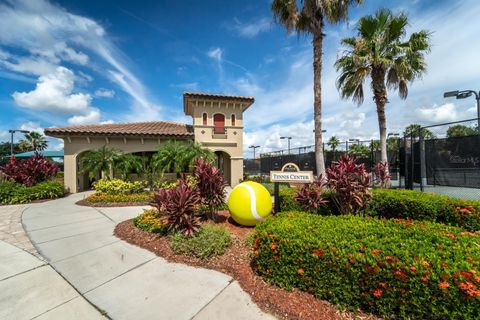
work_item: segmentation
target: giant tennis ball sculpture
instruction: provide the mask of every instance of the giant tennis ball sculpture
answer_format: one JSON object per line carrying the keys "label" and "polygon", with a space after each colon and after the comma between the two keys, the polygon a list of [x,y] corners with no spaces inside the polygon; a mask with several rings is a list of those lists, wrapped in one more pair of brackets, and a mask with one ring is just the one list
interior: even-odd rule
{"label": "giant tennis ball sculpture", "polygon": [[232,191],[228,200],[228,205],[230,213],[234,221],[241,225],[248,226],[255,226],[266,218],[272,212],[272,202],[271,195],[265,187],[258,183],[250,181],[246,181],[236,186]]}

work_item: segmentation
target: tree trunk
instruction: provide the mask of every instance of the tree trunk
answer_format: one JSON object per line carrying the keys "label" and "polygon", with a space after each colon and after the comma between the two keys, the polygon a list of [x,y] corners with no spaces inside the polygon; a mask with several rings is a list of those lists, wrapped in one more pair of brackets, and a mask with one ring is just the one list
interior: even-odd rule
{"label": "tree trunk", "polygon": [[322,59],[322,47],[323,35],[321,30],[313,34],[313,60],[314,82],[314,118],[315,140],[315,154],[317,173],[318,176],[322,175],[325,176],[325,164],[323,151],[322,130],[322,115],[321,108],[322,110],[321,99],[321,81]]}
{"label": "tree trunk", "polygon": [[[374,92],[374,100],[376,104],[378,121],[379,126],[380,140],[381,161],[387,164],[386,169],[388,174],[389,169],[388,165],[387,148],[387,128],[386,121],[385,106],[388,101],[386,88],[385,83],[385,71],[382,69],[375,69],[375,67],[372,71],[372,85]],[[389,180],[386,184],[389,185]]]}

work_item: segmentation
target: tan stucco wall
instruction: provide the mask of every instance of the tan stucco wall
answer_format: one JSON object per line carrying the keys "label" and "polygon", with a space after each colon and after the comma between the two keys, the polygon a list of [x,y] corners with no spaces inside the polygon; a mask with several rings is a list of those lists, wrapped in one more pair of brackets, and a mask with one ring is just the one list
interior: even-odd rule
{"label": "tan stucco wall", "polygon": [[78,160],[83,152],[90,150],[98,149],[106,145],[108,147],[118,149],[126,153],[156,151],[160,145],[162,143],[166,141],[166,139],[133,137],[72,137],[68,138],[64,138],[64,179],[66,188],[73,193],[83,189],[83,182],[79,175]]}
{"label": "tan stucco wall", "polygon": [[[221,151],[226,153],[230,156],[231,162],[229,168],[232,187],[236,186],[243,178],[243,108],[241,105],[229,104],[221,102],[213,102],[204,104],[202,103],[192,105],[195,141],[213,151]],[[225,117],[225,123],[226,135],[213,135],[213,115],[221,112]],[[203,113],[207,113],[207,125],[203,125]],[[235,127],[231,123],[231,115],[235,114]]]}

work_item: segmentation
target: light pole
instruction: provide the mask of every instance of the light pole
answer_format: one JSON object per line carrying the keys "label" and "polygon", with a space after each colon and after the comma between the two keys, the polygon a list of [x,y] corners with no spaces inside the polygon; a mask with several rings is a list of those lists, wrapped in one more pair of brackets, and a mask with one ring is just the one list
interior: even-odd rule
{"label": "light pole", "polygon": [[26,130],[12,129],[10,130],[9,131],[9,132],[11,135],[10,152],[11,151],[10,155],[12,156],[14,155],[13,150],[13,141],[14,133],[17,132],[25,133],[29,133],[30,132]]}
{"label": "light pole", "polygon": [[446,92],[443,94],[444,98],[452,97],[456,97],[456,99],[464,99],[471,96],[473,94],[475,97],[477,104],[477,132],[479,132],[480,134],[480,91],[478,92],[477,92],[473,90],[464,90],[462,91],[456,90],[454,91]]}
{"label": "light pole", "polygon": [[252,145],[248,147],[253,149],[253,159],[257,158],[255,157],[255,153],[256,149],[260,147],[260,146],[259,146]]}
{"label": "light pole", "polygon": [[288,154],[290,154],[290,141],[292,138],[291,136],[287,137],[288,136],[283,136],[279,138],[282,139],[287,139],[288,141]]}

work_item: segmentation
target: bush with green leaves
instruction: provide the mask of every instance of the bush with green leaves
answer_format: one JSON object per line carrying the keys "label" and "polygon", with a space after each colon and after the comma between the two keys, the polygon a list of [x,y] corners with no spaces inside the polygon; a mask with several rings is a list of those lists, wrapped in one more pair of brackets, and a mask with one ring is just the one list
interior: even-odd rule
{"label": "bush with green leaves", "polygon": [[99,194],[95,193],[86,198],[86,201],[93,203],[132,203],[145,204],[150,203],[153,199],[153,193],[129,194],[112,195],[106,194]]}
{"label": "bush with green leaves", "polygon": [[145,183],[141,181],[130,182],[119,179],[112,179],[110,180],[99,180],[93,183],[94,188],[98,194],[115,195],[123,195],[143,193],[145,188]]}
{"label": "bush with green leaves", "polygon": [[390,318],[408,319],[480,319],[480,234],[431,222],[415,222],[407,220],[389,220],[347,215],[325,217],[301,212],[286,212],[267,220],[256,227],[253,264],[256,271],[269,282],[287,289],[297,288],[350,310],[360,309]]}
{"label": "bush with green leaves", "polygon": [[177,233],[172,236],[171,243],[171,248],[176,253],[191,256],[205,260],[213,256],[222,255],[231,243],[231,237],[229,232],[224,226],[217,226],[210,224],[203,224],[197,233],[192,237],[185,236],[183,233]]}
{"label": "bush with green leaves", "polygon": [[151,233],[157,233],[163,235],[167,234],[168,230],[168,225],[167,223],[158,212],[157,210],[144,210],[144,212],[133,219],[133,224],[138,228]]}
{"label": "bush with green leaves", "polygon": [[384,218],[401,218],[405,219],[433,221],[463,228],[472,231],[480,231],[480,201],[458,199],[440,195],[410,190],[389,189],[374,189],[372,198],[368,205],[367,214]]}
{"label": "bush with green leaves", "polygon": [[62,183],[55,181],[48,181],[42,182],[30,187],[25,186],[21,184],[8,181],[0,183],[0,204],[18,204],[31,202],[35,200],[50,199],[54,199],[62,197],[65,195],[65,189]]}
{"label": "bush with green leaves", "polygon": [[[284,188],[286,189],[281,189],[279,194],[280,198],[280,203],[281,211],[303,211],[305,210],[297,200],[298,192],[302,189],[290,188]],[[321,198],[327,202],[325,204],[321,205],[317,208],[308,210],[312,213],[323,215],[335,215],[340,214],[332,198],[332,192],[327,189],[322,189],[321,194]]]}

